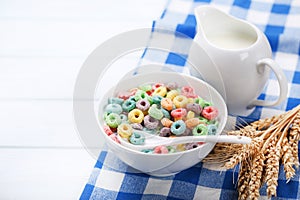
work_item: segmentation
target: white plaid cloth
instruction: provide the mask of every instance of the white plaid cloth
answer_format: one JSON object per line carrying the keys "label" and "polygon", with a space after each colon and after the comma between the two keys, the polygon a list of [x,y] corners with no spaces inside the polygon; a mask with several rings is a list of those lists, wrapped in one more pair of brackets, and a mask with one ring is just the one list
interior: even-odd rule
{"label": "white plaid cloth", "polygon": [[[170,52],[164,52],[147,49],[143,55],[140,64],[155,63],[172,66],[176,71],[186,72],[186,60],[192,40],[196,33],[196,23],[193,11],[195,7],[204,4],[211,4],[232,15],[249,21],[254,24],[265,33],[271,45],[274,59],[282,68],[289,82],[289,87],[288,98],[279,106],[270,108],[258,107],[248,117],[241,117],[242,121],[251,121],[277,114],[284,111],[289,110],[300,104],[300,1],[296,0],[272,0],[268,1],[260,0],[254,0],[250,1],[244,0],[170,0],[160,18],[152,23],[154,29],[151,40],[155,40],[156,34],[163,34],[155,32],[155,28],[159,28],[171,30],[182,33],[190,37],[190,39],[178,37],[175,35],[166,37]],[[88,182],[82,192],[81,199],[158,199],[227,199],[238,199],[238,194],[236,189],[237,183],[238,170],[223,170],[217,167],[203,163],[198,164],[173,176],[162,178],[153,177],[136,171],[122,162],[109,151],[103,150],[101,153]],[[300,199],[300,173],[298,170],[296,175],[290,182],[286,183],[285,175],[281,166],[278,183],[277,196],[271,199]],[[271,74],[269,81],[263,92],[259,98],[269,100],[277,99],[278,89],[275,75]],[[267,199],[264,185],[261,191],[261,199]],[[230,122],[236,123],[241,118],[236,118],[230,117]]]}

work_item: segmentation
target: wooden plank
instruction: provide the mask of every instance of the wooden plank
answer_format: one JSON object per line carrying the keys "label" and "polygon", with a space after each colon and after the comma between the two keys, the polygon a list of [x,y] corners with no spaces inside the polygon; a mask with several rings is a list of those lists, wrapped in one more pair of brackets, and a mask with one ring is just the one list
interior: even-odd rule
{"label": "wooden plank", "polygon": [[0,172],[1,176],[0,183],[0,198],[9,200],[14,199],[30,200],[35,199],[42,199],[46,200],[61,199],[67,200],[78,199],[88,179],[96,161],[83,149],[12,149],[6,149],[0,148]]}

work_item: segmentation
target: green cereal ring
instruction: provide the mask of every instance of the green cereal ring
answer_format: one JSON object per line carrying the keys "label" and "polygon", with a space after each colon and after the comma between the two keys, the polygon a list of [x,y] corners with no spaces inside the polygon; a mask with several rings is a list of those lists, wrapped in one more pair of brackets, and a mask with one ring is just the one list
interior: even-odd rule
{"label": "green cereal ring", "polygon": [[136,132],[133,132],[129,139],[130,143],[134,144],[135,145],[141,145],[145,143],[145,136],[142,135]]}
{"label": "green cereal ring", "polygon": [[128,112],[129,112],[135,108],[136,104],[136,102],[132,100],[128,99],[122,104],[123,111]]}
{"label": "green cereal ring", "polygon": [[115,113],[119,114],[123,111],[121,105],[115,103],[113,104],[108,104],[105,109],[106,112],[111,113]]}
{"label": "green cereal ring", "polygon": [[152,90],[152,86],[149,84],[146,84],[142,85],[138,87],[139,89],[147,92],[147,91],[151,91]]}
{"label": "green cereal ring", "polygon": [[200,121],[200,123],[204,123],[207,124],[208,122],[209,121],[205,118],[201,116],[198,117]]}
{"label": "green cereal ring", "polygon": [[148,98],[148,94],[144,91],[143,90],[139,90],[135,93],[134,97],[136,102],[137,101],[141,99],[147,99]]}
{"label": "green cereal ring", "polygon": [[196,136],[207,135],[208,131],[208,130],[207,126],[203,124],[200,124],[196,126],[192,131],[193,135]]}
{"label": "green cereal ring", "polygon": [[109,113],[105,119],[106,124],[110,127],[113,128],[119,127],[117,126],[122,123],[120,122],[122,121],[120,117],[121,116],[115,113],[110,113],[110,115]]}
{"label": "green cereal ring", "polygon": [[153,103],[153,99],[152,96],[148,96],[147,100],[149,101],[150,105],[154,104]]}
{"label": "green cereal ring", "polygon": [[153,104],[157,104],[160,105],[161,101],[161,100],[164,98],[158,95],[154,95],[156,96],[152,96],[152,97]]}
{"label": "green cereal ring", "polygon": [[208,135],[216,135],[217,131],[217,126],[213,124],[209,124],[207,127],[208,131]]}
{"label": "green cereal ring", "polygon": [[172,146],[167,146],[168,152],[171,153],[175,153],[176,151],[176,149]]}
{"label": "green cereal ring", "polygon": [[123,99],[116,97],[112,97],[108,99],[108,103],[111,104],[116,104],[123,105],[121,104],[125,101]]}
{"label": "green cereal ring", "polygon": [[106,120],[107,116],[111,113],[105,112],[104,113],[103,119]]}
{"label": "green cereal ring", "polygon": [[158,109],[156,104],[154,104],[149,108],[148,113],[149,115],[155,119],[160,120],[162,119],[164,115],[162,111],[159,109]]}
{"label": "green cereal ring", "polygon": [[203,108],[205,104],[205,100],[199,97],[195,99],[195,103],[199,104],[201,107],[202,108]]}

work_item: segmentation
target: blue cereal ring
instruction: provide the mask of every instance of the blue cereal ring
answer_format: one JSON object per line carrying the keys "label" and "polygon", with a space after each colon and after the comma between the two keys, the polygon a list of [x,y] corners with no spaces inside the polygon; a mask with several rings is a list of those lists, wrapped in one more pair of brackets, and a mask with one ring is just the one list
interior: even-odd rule
{"label": "blue cereal ring", "polygon": [[158,120],[154,118],[149,115],[146,115],[144,118],[144,125],[147,129],[151,129],[152,130],[157,128],[159,124],[159,120]]}
{"label": "blue cereal ring", "polygon": [[136,106],[136,102],[130,99],[126,99],[128,100],[124,101],[122,105],[123,111],[128,112],[129,112],[135,108]]}
{"label": "blue cereal ring", "polygon": [[145,143],[145,136],[136,132],[133,132],[129,139],[130,143],[134,144],[135,145],[141,145]]}
{"label": "blue cereal ring", "polygon": [[115,113],[110,113],[110,115],[109,113],[105,119],[106,123],[109,127],[114,128],[118,127],[119,123],[120,125],[122,121],[119,115]]}
{"label": "blue cereal ring", "polygon": [[209,124],[208,126],[207,124],[208,134],[209,135],[216,135],[217,131],[217,126],[214,124]]}
{"label": "blue cereal ring", "polygon": [[106,112],[109,113],[113,113],[120,114],[123,110],[121,106],[121,105],[114,103],[112,104],[108,104],[105,109]]}
{"label": "blue cereal ring", "polygon": [[112,97],[108,99],[108,103],[110,104],[114,104],[115,103],[121,105],[123,105],[121,104],[125,101],[123,99],[116,97]]}
{"label": "blue cereal ring", "polygon": [[141,150],[141,152],[149,154],[153,154],[154,150],[153,152],[153,149],[145,149]]}
{"label": "blue cereal ring", "polygon": [[163,117],[170,119],[171,118],[170,113],[165,109],[163,108],[159,109],[162,111],[163,115]]}
{"label": "blue cereal ring", "polygon": [[203,124],[200,124],[198,125],[194,128],[193,128],[192,132],[194,136],[196,136],[207,135],[208,131],[208,130],[207,126]]}
{"label": "blue cereal ring", "polygon": [[178,120],[174,122],[171,126],[171,132],[176,135],[181,135],[185,132],[186,128],[186,126],[183,120]]}
{"label": "blue cereal ring", "polygon": [[127,122],[128,118],[127,115],[123,114],[120,114],[121,121],[123,122]]}
{"label": "blue cereal ring", "polygon": [[152,100],[153,104],[157,104],[160,105],[161,101],[161,100],[164,98],[158,95],[154,95],[153,97],[152,95]]}

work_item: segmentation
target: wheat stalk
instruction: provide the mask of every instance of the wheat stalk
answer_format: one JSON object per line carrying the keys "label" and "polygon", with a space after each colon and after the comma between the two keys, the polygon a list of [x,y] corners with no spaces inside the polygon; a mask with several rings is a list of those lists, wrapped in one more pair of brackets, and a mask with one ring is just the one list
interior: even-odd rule
{"label": "wheat stalk", "polygon": [[233,168],[240,164],[240,167],[238,179],[238,185],[239,199],[258,199],[260,195],[259,191],[263,184],[266,184],[268,197],[277,196],[276,191],[278,183],[279,166],[283,163],[284,171],[286,176],[287,182],[295,176],[296,170],[299,166],[298,149],[298,145],[300,137],[300,105],[291,110],[278,116],[274,116],[270,118],[261,119],[237,130],[229,131],[226,133],[229,135],[238,135],[247,136],[252,138],[252,142],[248,145],[220,143],[216,144],[213,150],[203,161],[208,162],[223,163],[223,166],[227,169]]}

